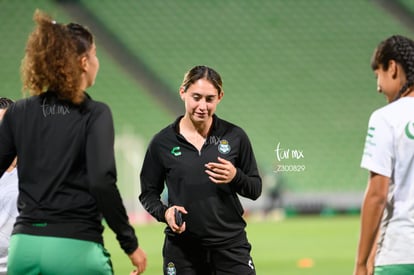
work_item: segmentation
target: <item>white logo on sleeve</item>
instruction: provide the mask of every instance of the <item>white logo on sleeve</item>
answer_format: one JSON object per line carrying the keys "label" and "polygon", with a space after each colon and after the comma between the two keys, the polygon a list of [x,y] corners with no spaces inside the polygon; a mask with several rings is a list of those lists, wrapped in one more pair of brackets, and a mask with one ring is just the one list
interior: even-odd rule
{"label": "white logo on sleeve", "polygon": [[248,262],[248,266],[253,270],[254,270],[253,260],[252,262],[251,258]]}

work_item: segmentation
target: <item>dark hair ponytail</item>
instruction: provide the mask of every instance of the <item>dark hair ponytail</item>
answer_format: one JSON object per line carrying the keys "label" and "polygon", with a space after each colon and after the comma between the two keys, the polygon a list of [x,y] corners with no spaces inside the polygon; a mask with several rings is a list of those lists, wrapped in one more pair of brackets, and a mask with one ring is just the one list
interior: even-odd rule
{"label": "dark hair ponytail", "polygon": [[406,38],[400,37],[395,38],[399,40],[400,41],[396,43],[397,45],[398,50],[400,53],[402,61],[401,64],[403,67],[406,75],[407,81],[400,90],[398,95],[401,96],[407,89],[412,87],[413,85],[414,87],[414,41]]}
{"label": "dark hair ponytail", "polygon": [[400,98],[403,93],[408,89],[414,86],[414,41],[406,37],[399,35],[394,35],[385,40],[380,43],[375,51],[371,61],[371,68],[374,70],[378,69],[380,65],[386,70],[388,69],[389,60],[393,60],[401,65],[406,75],[406,82],[398,93],[394,101]]}

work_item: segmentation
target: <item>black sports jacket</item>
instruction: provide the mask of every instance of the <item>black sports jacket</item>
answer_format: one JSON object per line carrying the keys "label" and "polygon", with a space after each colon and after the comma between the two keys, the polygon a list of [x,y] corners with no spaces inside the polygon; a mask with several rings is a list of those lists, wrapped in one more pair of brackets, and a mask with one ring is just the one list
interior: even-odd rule
{"label": "black sports jacket", "polygon": [[[245,240],[245,229],[246,223],[242,217],[243,209],[237,194],[255,200],[260,196],[262,188],[261,179],[259,175],[256,162],[249,139],[242,129],[226,121],[214,116],[211,130],[200,152],[179,133],[179,122],[182,117],[177,118],[177,120],[154,136],[148,148],[141,172],[141,189],[140,200],[146,210],[159,221],[165,222],[164,214],[167,208],[159,198],[163,190],[165,181],[168,189],[168,204],[184,206],[189,213],[183,218],[186,222],[186,230],[180,237],[187,237],[198,240],[204,245],[210,247],[227,247]],[[210,181],[203,165],[209,162],[218,162],[217,156],[230,160],[237,169],[237,174],[230,184],[216,184]],[[172,234],[167,226],[166,233]]]}
{"label": "black sports jacket", "polygon": [[108,106],[93,100],[89,97],[79,106],[58,99],[54,93],[48,92],[43,94],[18,101],[9,107],[0,126],[0,175],[2,175],[17,154],[18,160],[19,192],[18,206],[19,214],[12,234],[21,233],[36,235],[72,238],[103,243],[102,235],[103,229],[101,222],[103,215],[109,226],[116,234],[122,248],[129,255],[139,246],[134,230],[128,222],[128,218],[116,185],[116,170],[114,156],[114,132],[112,115]]}

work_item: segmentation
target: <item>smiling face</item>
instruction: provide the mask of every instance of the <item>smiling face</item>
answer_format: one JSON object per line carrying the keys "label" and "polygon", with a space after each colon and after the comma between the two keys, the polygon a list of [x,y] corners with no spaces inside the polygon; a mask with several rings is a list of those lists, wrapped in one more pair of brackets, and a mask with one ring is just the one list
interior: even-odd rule
{"label": "smiling face", "polygon": [[207,124],[212,121],[212,117],[215,112],[217,105],[220,101],[223,95],[223,92],[219,93],[215,86],[208,80],[204,78],[200,78],[192,84],[186,89],[183,87],[180,88],[180,95],[185,104],[185,108],[186,112],[184,117],[189,118],[194,125],[201,124]]}

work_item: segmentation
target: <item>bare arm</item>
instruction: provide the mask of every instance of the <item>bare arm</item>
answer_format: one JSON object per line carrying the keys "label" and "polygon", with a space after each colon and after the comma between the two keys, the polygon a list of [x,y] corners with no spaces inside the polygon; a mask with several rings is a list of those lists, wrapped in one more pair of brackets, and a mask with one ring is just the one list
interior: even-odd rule
{"label": "bare arm", "polygon": [[367,262],[367,267],[368,275],[373,275],[374,273],[375,264],[375,260],[377,248],[377,240],[379,239],[379,235],[380,233],[378,229],[378,233],[375,240],[371,250],[370,255]]}
{"label": "bare arm", "polygon": [[390,178],[371,172],[369,180],[361,210],[361,223],[360,236],[354,274],[357,275],[368,275],[368,269],[369,257],[374,246],[379,229],[380,222],[384,211],[387,199]]}

